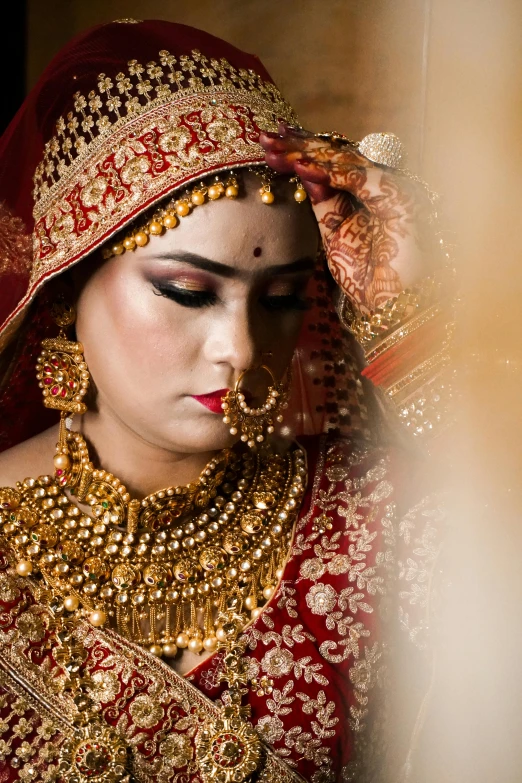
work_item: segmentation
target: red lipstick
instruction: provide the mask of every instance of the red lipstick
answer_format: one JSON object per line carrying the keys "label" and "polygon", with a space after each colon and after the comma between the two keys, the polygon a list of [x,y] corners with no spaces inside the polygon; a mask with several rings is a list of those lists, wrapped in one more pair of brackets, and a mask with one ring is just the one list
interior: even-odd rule
{"label": "red lipstick", "polygon": [[221,408],[222,399],[227,393],[230,390],[226,389],[217,390],[208,394],[200,395],[192,395],[194,400],[195,399],[213,413],[217,414],[222,413],[222,406]]}

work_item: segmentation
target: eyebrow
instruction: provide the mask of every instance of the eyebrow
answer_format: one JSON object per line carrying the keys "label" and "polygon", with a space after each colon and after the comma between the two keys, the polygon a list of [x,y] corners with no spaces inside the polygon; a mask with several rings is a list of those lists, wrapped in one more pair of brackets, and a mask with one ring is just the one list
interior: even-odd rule
{"label": "eyebrow", "polygon": [[[165,261],[176,261],[186,263],[198,269],[209,272],[228,279],[238,279],[249,275],[228,265],[208,259],[204,257],[189,251],[181,251],[175,254],[162,253],[157,254],[154,258]],[[267,267],[263,270],[263,274],[278,275],[291,274],[314,271],[315,263],[313,258],[307,256],[296,260],[287,264],[278,264]]]}

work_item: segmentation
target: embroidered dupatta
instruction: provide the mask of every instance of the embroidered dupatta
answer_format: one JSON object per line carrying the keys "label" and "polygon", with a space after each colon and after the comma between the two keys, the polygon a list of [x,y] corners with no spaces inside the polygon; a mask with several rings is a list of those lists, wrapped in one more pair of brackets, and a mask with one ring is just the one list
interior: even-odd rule
{"label": "embroidered dupatta", "polygon": [[[313,479],[297,523],[292,547],[279,587],[261,615],[245,630],[250,675],[259,678],[264,675],[273,681],[272,691],[249,692],[253,723],[268,748],[261,780],[289,782],[301,779],[323,783],[348,780],[365,781],[384,780],[405,761],[414,715],[403,715],[404,726],[391,747],[384,718],[390,696],[387,678],[389,642],[400,619],[417,646],[424,646],[428,597],[426,585],[438,556],[437,529],[441,513],[434,503],[424,501],[401,515],[401,493],[394,484],[400,480],[393,455],[330,437],[306,442]],[[198,729],[219,712],[218,700],[227,701],[219,676],[222,663],[219,651],[183,678],[144,650],[110,631],[98,630],[85,623],[78,626],[78,638],[90,653],[84,665],[93,682],[92,694],[105,720],[125,736],[132,751],[132,773],[135,781],[166,783],[200,783],[194,751]],[[49,618],[33,586],[15,573],[4,555],[0,575],[0,679],[3,691],[0,701],[0,780],[59,780],[56,761],[61,744],[70,732],[74,705],[59,694],[63,675],[48,646]]]}

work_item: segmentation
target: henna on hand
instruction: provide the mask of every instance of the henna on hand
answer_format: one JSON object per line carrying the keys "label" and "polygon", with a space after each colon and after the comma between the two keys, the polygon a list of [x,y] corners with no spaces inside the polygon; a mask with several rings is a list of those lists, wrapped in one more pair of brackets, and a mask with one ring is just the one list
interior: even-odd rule
{"label": "henna on hand", "polygon": [[367,159],[351,144],[339,144],[302,131],[281,126],[279,134],[263,133],[260,140],[266,152],[267,163],[277,171],[298,174],[309,195],[320,229],[330,270],[334,278],[359,311],[368,314],[425,275],[422,241],[420,228],[427,220],[431,207],[426,191],[422,186],[400,172],[378,166]]}

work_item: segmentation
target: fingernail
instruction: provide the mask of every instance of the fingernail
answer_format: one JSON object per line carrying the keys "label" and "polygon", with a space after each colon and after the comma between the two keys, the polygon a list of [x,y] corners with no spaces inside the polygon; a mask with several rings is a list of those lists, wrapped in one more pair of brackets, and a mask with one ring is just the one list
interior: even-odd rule
{"label": "fingernail", "polygon": [[290,125],[283,122],[279,124],[279,128],[280,132],[286,135],[294,136],[302,139],[309,138],[313,136],[313,134],[299,126]]}

